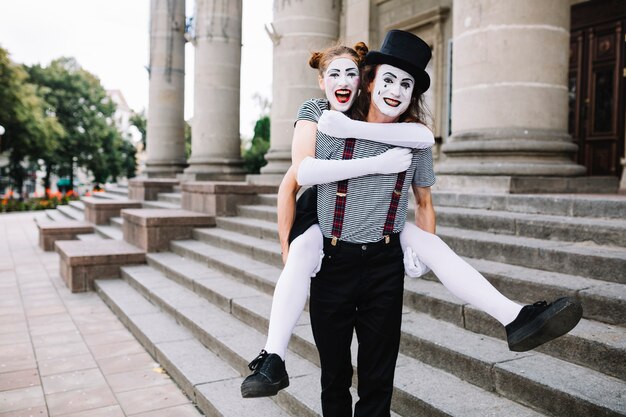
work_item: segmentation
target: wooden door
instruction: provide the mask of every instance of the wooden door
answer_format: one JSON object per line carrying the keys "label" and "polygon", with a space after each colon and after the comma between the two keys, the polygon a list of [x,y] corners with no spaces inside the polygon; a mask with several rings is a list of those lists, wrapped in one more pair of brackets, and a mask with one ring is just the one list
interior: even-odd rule
{"label": "wooden door", "polygon": [[624,154],[625,84],[626,76],[624,53],[626,41],[626,2],[621,1],[591,1],[572,8],[572,29],[570,42],[569,89],[569,131],[579,146],[578,162],[586,167],[588,175],[604,175],[617,176],[621,175],[620,159]]}

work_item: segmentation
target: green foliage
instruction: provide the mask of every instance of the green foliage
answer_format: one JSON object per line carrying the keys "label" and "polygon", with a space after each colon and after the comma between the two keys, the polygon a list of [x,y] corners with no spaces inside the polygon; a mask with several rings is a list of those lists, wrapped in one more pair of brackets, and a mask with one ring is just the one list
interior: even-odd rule
{"label": "green foliage", "polygon": [[6,130],[0,143],[0,152],[9,151],[8,175],[20,190],[26,173],[26,166],[34,164],[40,159],[45,159],[55,152],[60,141],[66,136],[66,132],[53,113],[48,112],[46,104],[37,94],[37,87],[29,82],[27,71],[22,66],[12,62],[7,51],[0,47],[0,110],[0,123]]}
{"label": "green foliage", "polygon": [[146,147],[146,140],[147,124],[147,120],[145,110],[142,110],[140,113],[134,112],[129,119],[130,124],[137,128],[141,135],[141,140],[142,146],[145,151]]}
{"label": "green foliage", "polygon": [[267,164],[267,162],[264,157],[270,146],[270,117],[266,115],[260,118],[256,123],[254,129],[254,135],[251,141],[250,146],[243,154],[244,166],[247,172],[252,174],[259,173],[261,168]]}
{"label": "green foliage", "polygon": [[8,195],[2,196],[0,200],[0,213],[20,211],[31,211],[53,209],[60,205],[67,205],[71,201],[78,200],[78,196],[71,190],[64,194],[59,192],[51,194],[45,198],[35,198],[24,201],[17,200],[12,198],[12,192],[9,192]]}
{"label": "green foliage", "polygon": [[76,166],[84,167],[93,174],[95,182],[102,183],[110,179],[115,181],[118,176],[129,173],[130,161],[135,159],[135,151],[128,146],[113,122],[113,118],[116,108],[115,103],[109,99],[98,78],[84,69],[72,58],[60,58],[53,61],[46,67],[36,65],[28,68],[31,81],[38,85],[38,92],[47,105],[47,112],[56,116],[66,133],[59,142],[53,154],[46,158],[46,165],[53,166],[52,170],[61,176],[68,176],[73,182],[73,173]]}
{"label": "green foliage", "polygon": [[192,139],[192,132],[191,127],[187,121],[185,121],[184,124],[184,132],[185,152],[185,156],[187,160],[190,158],[191,154],[192,147],[191,143]]}

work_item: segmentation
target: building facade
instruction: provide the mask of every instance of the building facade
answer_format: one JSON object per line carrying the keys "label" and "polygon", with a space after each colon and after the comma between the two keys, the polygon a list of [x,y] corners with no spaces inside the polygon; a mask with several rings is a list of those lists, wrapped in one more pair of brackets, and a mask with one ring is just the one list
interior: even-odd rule
{"label": "building facade", "polygon": [[[274,44],[274,61],[271,145],[267,157],[268,163],[259,177],[248,177],[250,181],[278,181],[289,165],[293,118],[300,103],[320,93],[315,75],[307,66],[308,53],[338,41],[351,45],[361,40],[376,50],[389,29],[401,29],[416,33],[432,47],[433,58],[427,69],[432,79],[431,88],[425,96],[431,126],[438,141],[434,150],[439,188],[499,192],[615,192],[624,171],[625,157],[626,82],[625,55],[626,3],[622,0],[523,0],[274,0],[274,20],[267,30]],[[197,41],[196,62],[205,62],[210,50],[211,62],[225,61],[231,70],[239,64],[242,1],[204,0],[196,2],[196,14],[205,25],[192,41]],[[190,169],[196,178],[219,179],[225,173],[239,174],[239,147],[231,144],[239,138],[227,129],[228,123],[220,123],[218,127],[206,127],[209,131],[223,132],[208,139],[194,133]],[[219,99],[221,93],[203,94],[215,86],[201,86],[201,110],[209,119],[225,113],[236,114],[239,103]],[[173,15],[167,22],[167,4],[162,0],[152,0],[154,15],[162,19],[158,27],[178,31],[180,18]],[[181,41],[171,36],[158,47],[159,36],[153,35],[157,47],[151,46],[151,66],[160,58],[168,62],[180,62],[167,56],[166,46]],[[154,177],[182,171],[179,165],[153,170]],[[154,133],[148,124],[148,140],[159,133],[164,144],[163,132]],[[201,65],[196,65],[196,79],[204,79]],[[162,77],[150,83],[160,87],[164,86]]]}

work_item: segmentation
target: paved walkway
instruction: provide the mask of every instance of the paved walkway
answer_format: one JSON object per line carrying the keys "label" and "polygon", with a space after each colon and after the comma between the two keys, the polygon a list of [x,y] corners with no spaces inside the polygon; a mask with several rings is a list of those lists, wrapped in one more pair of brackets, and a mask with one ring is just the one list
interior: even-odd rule
{"label": "paved walkway", "polygon": [[37,416],[98,417],[102,416],[185,417],[202,415],[95,293],[71,294],[60,277],[58,255],[53,252],[44,252],[37,246],[37,231],[33,213],[0,214],[0,417]]}

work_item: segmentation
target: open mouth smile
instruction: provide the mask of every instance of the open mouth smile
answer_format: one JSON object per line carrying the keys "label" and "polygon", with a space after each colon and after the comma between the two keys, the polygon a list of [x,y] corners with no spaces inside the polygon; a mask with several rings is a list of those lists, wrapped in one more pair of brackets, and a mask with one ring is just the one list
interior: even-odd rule
{"label": "open mouth smile", "polygon": [[401,103],[400,101],[389,98],[384,98],[385,103],[391,107],[398,107]]}
{"label": "open mouth smile", "polygon": [[351,94],[352,94],[350,90],[345,89],[342,89],[335,91],[335,98],[336,96],[338,102],[341,103],[346,103],[350,100]]}

